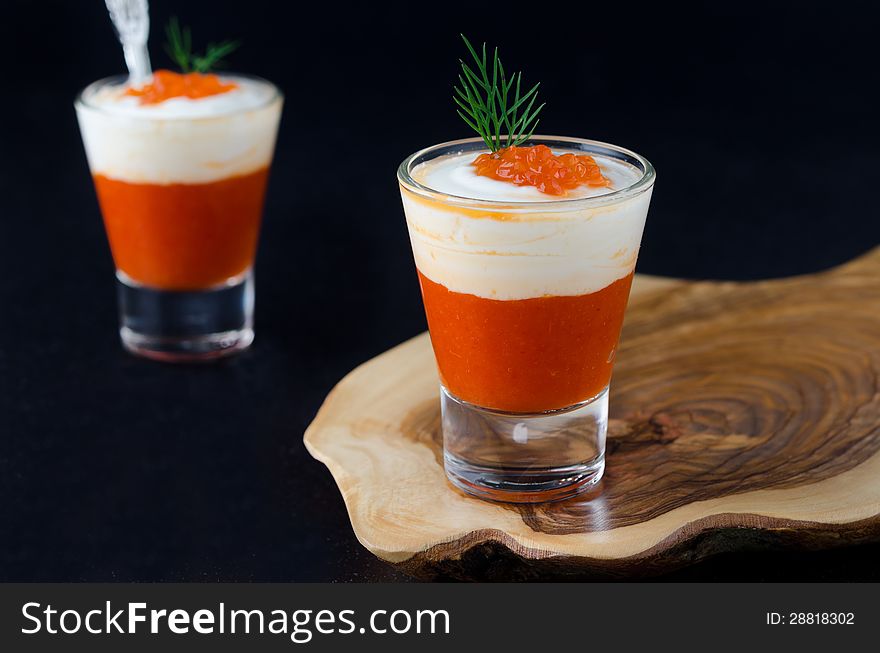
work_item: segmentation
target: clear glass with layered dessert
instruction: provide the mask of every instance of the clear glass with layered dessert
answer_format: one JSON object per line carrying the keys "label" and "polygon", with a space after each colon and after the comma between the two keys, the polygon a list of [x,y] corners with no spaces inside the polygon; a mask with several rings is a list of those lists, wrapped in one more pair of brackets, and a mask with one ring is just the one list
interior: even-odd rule
{"label": "clear glass with layered dessert", "polygon": [[[655,176],[651,163],[635,153],[616,146],[576,138],[532,137],[526,146],[489,153],[481,137],[439,144],[411,155],[399,166],[398,178],[440,380],[445,467],[449,480],[461,489],[484,498],[522,503],[559,499],[585,491],[603,475],[610,378]],[[582,176],[565,187],[550,187],[569,173],[557,173],[565,165]]]}
{"label": "clear glass with layered dessert", "polygon": [[130,352],[169,361],[210,359],[245,349],[253,339],[253,268],[267,182],[282,106],[282,95],[272,83],[248,76],[158,71],[142,84],[132,84],[124,77],[103,79],[85,88],[74,103],[116,270],[122,343]]}

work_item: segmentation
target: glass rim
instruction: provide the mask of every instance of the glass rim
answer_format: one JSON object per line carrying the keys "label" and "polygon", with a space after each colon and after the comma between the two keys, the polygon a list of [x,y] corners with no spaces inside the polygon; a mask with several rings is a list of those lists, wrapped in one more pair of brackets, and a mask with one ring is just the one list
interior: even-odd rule
{"label": "glass rim", "polygon": [[510,210],[520,210],[539,209],[545,211],[552,207],[562,210],[593,207],[616,203],[641,194],[653,186],[656,176],[656,172],[652,164],[644,157],[629,149],[601,141],[582,138],[550,135],[534,135],[526,143],[558,142],[585,145],[623,155],[632,158],[642,166],[642,176],[636,181],[624,188],[607,193],[590,197],[520,201],[512,200],[481,199],[444,193],[416,181],[411,174],[414,162],[420,158],[441,149],[484,143],[480,137],[453,140],[433,145],[419,150],[407,157],[400,165],[397,172],[398,181],[403,188],[421,197],[441,201],[448,204],[493,210],[504,207]]}
{"label": "glass rim", "polygon": [[[222,73],[219,77],[245,79],[264,84],[270,88],[273,93],[264,101],[257,105],[208,116],[142,116],[125,113],[124,117],[136,120],[151,121],[185,121],[194,122],[212,120],[247,112],[263,109],[284,98],[283,94],[279,87],[267,79],[254,75],[243,73]],[[85,97],[88,93],[112,84],[124,84],[128,79],[128,75],[122,74],[116,74],[93,81],[78,92],[74,101],[74,107],[83,107],[103,114],[116,116],[123,115],[88,101]]]}

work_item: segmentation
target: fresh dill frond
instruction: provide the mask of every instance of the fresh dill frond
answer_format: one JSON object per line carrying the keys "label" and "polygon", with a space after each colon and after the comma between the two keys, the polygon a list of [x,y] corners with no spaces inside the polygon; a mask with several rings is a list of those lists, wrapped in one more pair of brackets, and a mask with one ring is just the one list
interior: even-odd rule
{"label": "fresh dill frond", "polygon": [[544,102],[535,108],[539,82],[522,95],[521,91],[522,73],[518,72],[507,78],[496,47],[489,66],[485,41],[480,55],[465,36],[460,34],[472,58],[475,70],[463,60],[459,60],[463,71],[459,76],[460,86],[455,86],[453,98],[458,107],[457,112],[467,125],[479,134],[491,152],[524,143],[532,136],[539,122],[538,115],[544,106]]}
{"label": "fresh dill frond", "polygon": [[165,47],[166,51],[182,72],[187,73],[191,71],[192,46],[191,32],[189,28],[181,29],[178,19],[174,15],[169,21],[165,29],[167,40]]}
{"label": "fresh dill frond", "polygon": [[181,28],[177,17],[172,17],[165,28],[167,40],[164,48],[183,73],[195,72],[206,73],[222,64],[222,59],[241,46],[239,41],[224,41],[218,44],[209,44],[203,54],[195,54],[192,50],[192,41],[191,30],[187,27]]}
{"label": "fresh dill frond", "polygon": [[209,44],[206,49],[205,54],[193,57],[193,68],[198,72],[207,72],[214,68],[221,67],[223,63],[223,59],[241,46],[239,41],[224,41],[218,44]]}

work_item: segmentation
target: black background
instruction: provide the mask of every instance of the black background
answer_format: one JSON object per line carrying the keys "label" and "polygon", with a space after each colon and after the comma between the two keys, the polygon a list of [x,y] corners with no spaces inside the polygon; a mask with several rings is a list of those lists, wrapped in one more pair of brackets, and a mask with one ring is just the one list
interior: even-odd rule
{"label": "black background", "polygon": [[[278,82],[288,97],[269,192],[257,272],[257,339],[250,352],[220,365],[172,367],[131,358],[117,344],[113,271],[71,103],[79,88],[124,66],[101,0],[23,2],[4,2],[0,30],[0,219],[0,580],[362,580],[403,578],[360,548],[329,473],[306,454],[300,437],[327,392],[349,369],[426,328],[393,172],[404,156],[425,145],[468,135],[450,103],[461,32],[499,46],[508,70],[524,68],[526,81],[541,81],[546,106],[540,132],[591,137],[633,148],[656,164],[658,179],[639,264],[640,272],[694,278],[750,279],[812,272],[847,260],[880,242],[876,201],[876,20],[860,4],[791,2],[748,4],[537,3],[532,5],[448,3],[376,4],[152,0],[154,67],[167,65],[160,28],[173,12],[193,28],[196,44],[235,36],[245,43],[229,66]],[[873,545],[822,553],[749,553],[724,556],[667,577],[702,580],[880,580],[880,547]]]}

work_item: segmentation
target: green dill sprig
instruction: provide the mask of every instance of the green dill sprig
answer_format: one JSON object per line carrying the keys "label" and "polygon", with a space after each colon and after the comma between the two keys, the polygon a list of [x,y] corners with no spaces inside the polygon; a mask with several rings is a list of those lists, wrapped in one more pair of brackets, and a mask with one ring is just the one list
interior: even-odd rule
{"label": "green dill sprig", "polygon": [[223,59],[240,46],[240,41],[224,41],[218,44],[208,44],[204,54],[193,54],[191,30],[187,27],[181,28],[177,18],[172,16],[165,30],[168,41],[165,46],[166,51],[183,73],[195,72],[206,73],[212,69],[221,65]]}
{"label": "green dill sprig", "polygon": [[466,123],[480,135],[491,152],[526,142],[533,134],[539,122],[538,115],[545,104],[541,104],[533,111],[540,82],[521,95],[522,72],[516,72],[508,81],[496,47],[491,62],[491,76],[485,41],[480,56],[465,36],[460,35],[472,57],[476,71],[464,61],[460,60],[462,72],[459,76],[460,87],[455,85],[453,99],[458,106],[457,113]]}

